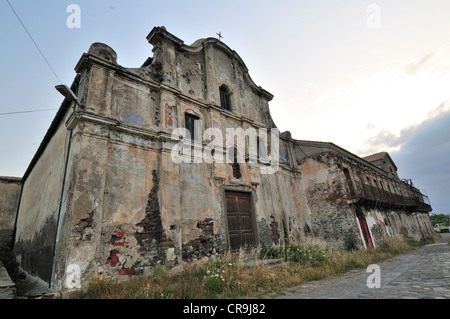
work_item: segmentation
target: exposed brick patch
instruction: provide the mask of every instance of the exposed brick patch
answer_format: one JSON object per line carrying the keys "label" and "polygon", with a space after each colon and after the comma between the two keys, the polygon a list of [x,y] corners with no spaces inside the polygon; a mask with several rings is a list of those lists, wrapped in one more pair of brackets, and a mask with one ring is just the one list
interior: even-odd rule
{"label": "exposed brick patch", "polygon": [[322,199],[325,201],[331,202],[339,206],[346,206],[348,205],[348,201],[346,199],[344,195],[340,194],[338,195],[333,195]]}
{"label": "exposed brick patch", "polygon": [[108,243],[110,245],[116,246],[120,246],[128,248],[128,245],[126,245],[125,236],[125,235],[124,231],[117,231],[116,233],[111,235],[111,238]]}
{"label": "exposed brick patch", "polygon": [[162,224],[160,208],[158,195],[159,189],[159,179],[155,170],[152,171],[153,182],[153,186],[149,194],[144,219],[136,225],[143,228],[143,231],[134,234],[138,244],[140,246],[139,251],[142,255],[151,258],[150,262],[154,263],[158,260],[166,260],[166,252],[168,248],[174,247],[174,244],[171,239],[167,237],[163,228]]}
{"label": "exposed brick patch", "polygon": [[133,268],[123,268],[119,270],[119,275],[126,275],[130,276],[134,274],[135,273],[135,269]]}
{"label": "exposed brick patch", "polygon": [[123,237],[124,236],[124,232],[122,231],[118,231],[116,234],[117,237]]}
{"label": "exposed brick patch", "polygon": [[193,240],[186,244],[182,244],[182,257],[183,261],[189,262],[204,257],[209,257],[215,253],[213,252],[217,252],[216,242],[214,232],[214,223],[211,218],[207,218],[198,222],[196,227],[201,229],[202,231],[201,235],[197,239]]}
{"label": "exposed brick patch", "polygon": [[106,264],[110,264],[112,268],[113,267],[117,267],[116,266],[118,262],[118,255],[117,257],[118,251],[116,250],[111,250],[110,253],[109,257],[107,259]]}

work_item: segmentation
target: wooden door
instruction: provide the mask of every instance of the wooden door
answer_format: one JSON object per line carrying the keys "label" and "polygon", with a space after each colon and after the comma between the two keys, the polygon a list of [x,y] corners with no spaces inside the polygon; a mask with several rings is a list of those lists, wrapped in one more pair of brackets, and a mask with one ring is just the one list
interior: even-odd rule
{"label": "wooden door", "polygon": [[255,247],[255,238],[253,217],[250,199],[251,198],[249,193],[230,192],[226,192],[225,196],[226,198],[226,206],[228,226],[229,244],[230,251],[237,251],[241,248],[248,247]]}
{"label": "wooden door", "polygon": [[358,209],[357,209],[356,213],[361,229],[365,243],[367,248],[374,248],[372,240],[368,226],[365,218],[363,213]]}

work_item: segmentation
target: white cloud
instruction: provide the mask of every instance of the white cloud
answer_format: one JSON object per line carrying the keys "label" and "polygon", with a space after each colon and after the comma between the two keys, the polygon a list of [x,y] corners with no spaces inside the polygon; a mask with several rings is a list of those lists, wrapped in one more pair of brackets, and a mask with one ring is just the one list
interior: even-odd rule
{"label": "white cloud", "polygon": [[[304,136],[307,131],[310,139],[330,141],[359,154],[374,150],[377,141],[380,148],[375,151],[384,150],[388,151],[393,149],[383,149],[390,143],[383,143],[383,139],[390,140],[398,136],[403,129],[420,123],[427,119],[442,101],[450,100],[450,50],[444,50],[428,54],[404,64],[394,69],[382,71],[374,75],[343,84],[328,91],[319,96],[312,104],[306,107],[310,110],[308,121],[301,124],[302,129],[300,134],[295,135]],[[366,144],[369,139],[372,143]]]}

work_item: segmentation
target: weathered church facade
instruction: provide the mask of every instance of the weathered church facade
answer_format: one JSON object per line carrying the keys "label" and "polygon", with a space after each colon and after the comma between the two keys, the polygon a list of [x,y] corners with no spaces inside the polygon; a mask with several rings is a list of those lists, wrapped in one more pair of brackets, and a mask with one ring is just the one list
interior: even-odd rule
{"label": "weathered church facade", "polygon": [[[200,39],[189,46],[162,27],[155,27],[147,37],[154,54],[139,68],[126,68],[118,65],[116,53],[106,44],[94,43],[75,66],[76,77],[71,87],[78,101],[64,100],[28,169],[21,179],[0,178],[0,232],[3,246],[11,246],[23,270],[47,283],[52,290],[66,289],[68,270],[74,264],[80,271],[83,285],[98,272],[116,276],[144,274],[158,262],[174,266],[248,246],[262,248],[300,242],[309,236],[340,244],[348,233],[358,237],[362,248],[376,247],[382,240],[402,233],[418,238],[430,236],[433,232],[428,213],[432,210],[419,190],[398,178],[395,164],[386,152],[369,158],[361,158],[331,143],[296,140],[288,132],[278,133],[270,114],[269,103],[274,96],[253,82],[242,59],[224,43],[214,38]],[[214,132],[225,132],[229,129],[262,132],[257,139],[258,151],[265,149],[265,155],[253,158],[247,147],[242,151],[224,144],[225,135],[204,134],[209,128]],[[173,132],[184,127],[191,138]],[[223,154],[232,160],[215,161],[217,154]],[[180,161],[175,155],[181,154],[180,145],[185,148]],[[217,147],[212,150],[208,148],[212,141]],[[210,161],[205,160],[205,154],[211,154]]]}

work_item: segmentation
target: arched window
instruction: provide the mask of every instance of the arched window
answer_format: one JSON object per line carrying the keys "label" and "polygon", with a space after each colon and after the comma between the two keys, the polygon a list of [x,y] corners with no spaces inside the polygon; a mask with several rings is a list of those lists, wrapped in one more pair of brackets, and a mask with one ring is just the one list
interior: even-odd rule
{"label": "arched window", "polygon": [[229,111],[231,111],[231,97],[230,99],[231,93],[229,89],[226,85],[221,85],[219,89],[220,93],[220,97],[221,107],[226,110]]}

